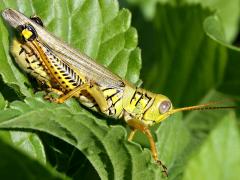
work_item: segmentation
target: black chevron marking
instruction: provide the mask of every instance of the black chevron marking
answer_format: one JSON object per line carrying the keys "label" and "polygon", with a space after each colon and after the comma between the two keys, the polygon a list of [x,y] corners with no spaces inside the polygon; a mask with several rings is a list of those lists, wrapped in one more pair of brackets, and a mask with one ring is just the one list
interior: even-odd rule
{"label": "black chevron marking", "polygon": [[24,48],[20,48],[22,49],[20,50],[19,55],[20,55],[24,52]]}
{"label": "black chevron marking", "polygon": [[119,91],[115,92],[115,93],[111,95],[106,98],[107,100],[118,94],[120,91]]}
{"label": "black chevron marking", "polygon": [[29,62],[28,58],[25,58],[25,61],[29,64],[30,64],[30,60]]}
{"label": "black chevron marking", "polygon": [[91,108],[98,107],[98,106],[95,102],[93,105],[88,108]]}
{"label": "black chevron marking", "polygon": [[35,70],[33,68],[29,66],[29,67],[26,68],[30,70]]}
{"label": "black chevron marking", "polygon": [[35,58],[31,63],[34,63],[39,62],[39,60],[38,62]]}
{"label": "black chevron marking", "polygon": [[111,89],[115,89],[111,87],[109,87],[102,90],[103,91],[110,90]]}
{"label": "black chevron marking", "polygon": [[[135,106],[137,106],[137,105],[140,101],[141,100],[143,99],[143,94],[139,93],[138,93],[140,96],[136,103]],[[142,95],[140,95],[140,94],[141,94]]]}
{"label": "black chevron marking", "polygon": [[137,89],[135,89],[135,91],[130,101],[131,104],[136,95],[137,91]]}
{"label": "black chevron marking", "polygon": [[148,100],[145,107],[147,107],[147,106],[151,100],[153,98],[149,97],[146,93],[145,96]]}
{"label": "black chevron marking", "polygon": [[111,105],[115,106],[122,98],[120,97],[116,102]]}

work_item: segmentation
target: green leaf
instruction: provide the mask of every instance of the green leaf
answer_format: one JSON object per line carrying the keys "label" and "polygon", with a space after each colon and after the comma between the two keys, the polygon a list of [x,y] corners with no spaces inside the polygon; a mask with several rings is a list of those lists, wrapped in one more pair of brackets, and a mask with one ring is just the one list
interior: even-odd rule
{"label": "green leaf", "polygon": [[[191,136],[190,132],[184,122],[184,119],[181,113],[177,113],[179,114],[173,115],[171,116],[164,121],[159,125],[157,125],[151,128],[152,132],[155,136],[155,140],[158,153],[159,160],[161,160],[164,165],[168,168],[169,177],[167,178],[172,179],[173,179],[180,173],[184,170],[183,165],[184,165],[182,161],[182,154],[184,154],[187,146],[190,142]],[[143,133],[138,132],[135,137],[134,140],[144,146],[149,148],[149,143]],[[159,179],[161,179],[160,176]]]}
{"label": "green leaf", "polygon": [[152,23],[144,21],[140,18],[135,20],[135,24],[139,30],[140,38],[140,44],[145,51],[143,51],[143,67],[141,75],[144,83],[143,84],[145,88],[168,96],[172,101],[175,106],[184,106],[198,103],[203,96],[211,89],[216,87],[221,83],[227,61],[226,49],[208,37],[205,33],[203,27],[204,20],[212,14],[209,10],[201,8],[200,6],[192,5],[181,6],[159,5],[155,16]]}
{"label": "green leaf", "polygon": [[26,154],[32,158],[37,160],[45,164],[46,162],[46,156],[45,152],[44,147],[40,139],[36,134],[32,133],[25,132],[19,131],[0,131],[0,135],[1,139],[8,143],[10,145]]}
{"label": "green leaf", "polygon": [[0,128],[27,129],[42,131],[55,136],[74,146],[82,152],[89,160],[95,168],[102,179],[120,179],[124,178],[131,179],[140,179],[144,177],[149,177],[149,179],[157,179],[157,177],[162,175],[161,170],[157,165],[152,162],[152,158],[149,150],[141,150],[141,148],[135,144],[126,141],[126,131],[120,126],[115,126],[111,127],[107,126],[106,122],[93,116],[86,111],[78,112],[64,104],[60,105],[52,103],[49,103],[40,98],[43,94],[39,94],[36,98],[26,98],[25,103],[18,101],[12,104],[10,111],[17,111],[13,117],[12,115],[6,116],[1,115],[6,114],[5,110],[0,112]]}
{"label": "green leaf", "polygon": [[[190,149],[191,153],[195,153],[193,152],[198,149],[206,139],[214,128],[227,116],[234,110],[232,109],[226,109],[222,110],[218,110],[200,111],[194,111],[187,114],[185,118],[185,124],[187,128],[191,133],[191,140],[194,145],[189,144],[191,145]],[[204,104],[210,102],[218,102],[223,101],[224,104],[223,106],[234,106],[234,103],[230,101],[228,103],[227,100],[227,96],[215,90],[212,90],[204,97],[200,103],[200,104]],[[225,103],[224,100],[225,100],[227,101]]]}
{"label": "green leaf", "polygon": [[2,94],[0,92],[0,109],[4,109],[6,107],[7,103],[4,98]]}
{"label": "green leaf", "polygon": [[[183,121],[182,115],[183,114],[179,113],[178,114],[171,116],[165,121],[160,125],[156,131],[157,141],[156,145],[157,145],[159,155],[159,159],[163,161],[168,168],[169,170],[169,178],[172,179],[179,173],[178,166],[179,168],[179,163],[181,158],[181,154],[185,152],[185,147],[189,144],[190,138],[190,133],[185,124]],[[181,167],[184,164],[180,164]]]}
{"label": "green leaf", "polygon": [[159,159],[166,159],[166,161],[169,165],[169,163],[173,163],[177,156],[178,156],[188,143],[189,141],[190,134],[184,123],[182,119],[182,115],[183,114],[179,113],[176,115],[170,116],[167,120],[162,123],[159,127],[156,132],[157,139],[157,145],[159,148],[159,154],[161,158]]}
{"label": "green leaf", "polygon": [[[98,176],[102,179],[162,179],[161,169],[154,164],[148,149],[143,150],[135,143],[126,142],[126,130],[121,126],[109,126],[112,122],[97,117],[82,109],[76,101],[71,100],[62,105],[50,104],[40,97],[44,94],[39,94],[22,102],[18,101],[11,103],[9,108],[0,111],[0,127],[10,132],[0,134],[2,140],[23,149],[24,154],[28,154],[27,158],[32,157],[38,160],[33,164],[51,163],[58,171],[63,172],[75,179],[83,178],[90,179]],[[149,22],[143,21],[139,13],[134,15],[135,23],[140,31],[140,39],[144,57],[142,77],[146,88],[168,95],[175,105],[181,105],[194,104],[202,100],[203,95],[210,94],[204,102],[208,102],[212,100],[211,90],[220,86],[221,91],[239,96],[239,53],[237,49],[227,44],[232,33],[223,34],[227,24],[222,24],[221,19],[212,10],[196,5],[180,5],[160,4],[156,9],[156,14],[153,20]],[[119,10],[117,1],[89,1],[85,0],[59,1],[50,0],[45,2],[38,0],[8,1],[4,0],[0,5],[1,10],[6,7],[13,7],[22,11],[27,15],[37,14],[42,18],[46,27],[52,32],[71,45],[92,57],[118,74],[134,83],[139,82],[139,72],[141,65],[140,49],[136,48],[137,42],[136,30],[130,26],[131,20],[131,15],[127,9]],[[205,147],[212,135],[219,127],[225,118],[236,119],[227,111],[211,111],[207,112],[192,112],[183,117],[178,114],[169,118],[155,130],[155,134],[159,156],[169,169],[169,179],[198,178],[199,174],[195,168],[197,159],[205,160],[200,172],[204,172],[206,161],[199,153],[203,149],[207,149],[212,158],[214,154],[222,154],[221,150],[228,147],[235,147],[235,141],[240,141],[232,136],[230,132],[236,132],[236,125],[223,124],[229,127],[229,133],[221,126],[218,134],[228,145],[218,149],[217,153]],[[14,86],[14,90],[28,96],[32,95],[32,88],[28,89],[29,82],[24,75],[22,79],[15,76],[20,72],[16,69],[8,55],[8,33],[5,25],[0,24],[3,46],[1,55],[3,64],[0,68],[0,73],[5,83]],[[40,132],[51,134],[45,139],[41,137],[43,142],[31,134],[25,134],[9,131],[9,127],[12,130]],[[232,155],[227,163],[227,169],[234,168],[233,179],[238,170],[235,166]],[[239,12],[236,6],[230,28],[234,32],[235,15]],[[227,97],[213,92],[213,96],[217,95],[216,100],[221,100]],[[204,177],[213,177],[210,172],[205,172]],[[51,168],[46,167],[46,173],[51,174]],[[8,172],[14,170],[13,167],[3,171]],[[60,142],[53,144],[51,138]],[[53,154],[49,153],[48,147],[53,150]],[[84,155],[80,157],[74,154],[81,154],[80,150]],[[10,161],[11,166],[15,165],[14,161]],[[226,7],[233,6],[230,2]],[[142,1],[146,4],[151,1]],[[57,162],[53,164],[54,157]],[[95,170],[91,167],[90,163],[94,166]],[[28,152],[27,146],[31,147]],[[89,161],[85,160],[85,155]]]}
{"label": "green leaf", "polygon": [[[46,157],[43,145],[41,141],[37,135],[32,133],[12,131],[0,131],[0,139],[15,147],[15,148],[20,150],[30,156],[34,159],[36,159],[42,162],[42,163],[46,163]],[[5,109],[7,105],[7,103],[4,99],[0,92],[0,109]]]}
{"label": "green leaf", "polygon": [[175,6],[184,5],[193,5],[198,4],[202,6],[203,7],[209,8],[215,12],[220,18],[222,22],[227,42],[231,42],[236,38],[239,28],[238,23],[239,25],[240,8],[240,4],[238,0],[232,0],[227,2],[224,0],[216,0],[212,1],[206,0],[157,0],[147,0],[149,1],[141,0],[126,0],[131,4],[133,4],[139,6],[144,15],[146,19],[153,19],[157,11],[157,8],[158,4],[170,4]]}
{"label": "green leaf", "polygon": [[240,87],[240,83],[239,79],[240,73],[239,68],[240,70],[240,49],[226,42],[223,32],[221,22],[219,18],[215,16],[209,16],[204,22],[204,28],[208,36],[214,40],[221,44],[221,46],[225,47],[227,48],[228,60],[229,58],[226,68],[224,76],[223,81],[218,89],[223,92],[226,93],[239,97]]}
{"label": "green leaf", "polygon": [[12,147],[0,140],[0,155],[1,153],[0,169],[1,179],[25,179],[23,180],[40,179],[54,180],[61,179],[68,179],[66,176],[62,175],[54,170],[54,169],[48,166],[44,166],[39,163],[39,162],[35,161],[16,150]]}
{"label": "green leaf", "polygon": [[240,151],[239,153],[240,145],[240,138],[235,115],[232,113],[222,119],[221,123],[219,123],[217,127],[212,131],[210,135],[204,143],[197,154],[191,158],[188,164],[184,173],[184,179],[207,179],[215,180],[222,179],[230,179],[234,180],[240,179],[238,175],[240,170]]}
{"label": "green leaf", "polygon": [[232,42],[236,37],[239,29],[239,25],[240,7],[240,2],[237,0],[232,0],[228,2],[227,2],[224,0],[208,1],[210,0],[185,0],[186,3],[200,3],[202,6],[211,8],[211,9],[215,10],[217,16],[218,15],[220,17],[223,27],[227,43],[228,42]]}
{"label": "green leaf", "polygon": [[[198,130],[202,130],[206,132],[208,129],[208,131],[213,129],[222,119],[222,117],[226,116],[232,109],[222,109],[224,110],[220,110],[212,111],[214,110],[204,111],[193,111],[188,113],[185,118],[185,122],[189,129],[194,130],[194,129]],[[200,104],[204,104],[210,102],[219,102],[219,104],[223,103],[224,105],[222,106],[234,106],[234,101],[230,100],[228,96],[217,91],[213,89],[214,90],[209,91],[209,93],[201,100]],[[217,105],[215,106],[221,106],[219,105],[215,104]]]}
{"label": "green leaf", "polygon": [[218,16],[214,15],[212,16],[207,17],[204,21],[204,29],[208,36],[209,35],[212,39],[216,40],[214,41],[226,42],[224,31],[220,20]]}
{"label": "green leaf", "polygon": [[166,3],[169,4],[173,5],[177,3],[176,0],[146,0],[148,1],[144,0],[126,0],[129,4],[137,6],[139,6],[139,7],[141,10],[143,14],[146,19],[150,20],[155,16],[156,10],[157,5],[161,3],[162,4]]}
{"label": "green leaf", "polygon": [[229,62],[228,62],[224,78],[223,83],[222,82],[219,88],[218,88],[221,92],[233,95],[233,96],[237,96],[239,99],[240,95],[239,93],[240,91],[240,79],[239,81],[240,74],[240,70],[239,72],[240,66],[240,53],[239,49],[238,51],[230,49],[228,49],[229,58]]}
{"label": "green leaf", "polygon": [[[217,110],[201,111],[197,111],[189,112],[184,119],[184,124],[186,129],[187,128],[190,133],[190,138],[189,142],[182,153],[179,155],[177,160],[172,172],[174,174],[172,179],[177,178],[175,177],[182,179],[183,177],[183,172],[187,171],[187,166],[189,162],[193,158],[196,156],[196,155],[200,150],[204,144],[204,143],[209,137],[209,136],[216,127],[227,117],[231,114],[233,110],[228,110],[224,109],[226,110]],[[220,93],[215,91],[211,91],[202,101],[201,104],[203,103],[220,101],[227,98],[227,97]],[[233,106],[232,102],[228,102],[228,104],[226,100],[224,106]],[[208,176],[212,178],[210,170]],[[206,162],[209,159],[205,159]],[[194,176],[191,178],[195,179]],[[225,137],[228,138],[232,138],[230,137]]]}

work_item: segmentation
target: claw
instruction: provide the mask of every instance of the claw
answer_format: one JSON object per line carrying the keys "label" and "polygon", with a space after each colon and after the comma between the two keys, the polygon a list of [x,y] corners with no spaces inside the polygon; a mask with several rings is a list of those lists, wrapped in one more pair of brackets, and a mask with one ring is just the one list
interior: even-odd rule
{"label": "claw", "polygon": [[55,102],[55,98],[50,94],[48,94],[43,97],[43,98],[48,101],[53,102]]}
{"label": "claw", "polygon": [[163,170],[162,171],[163,175],[166,177],[168,177],[168,172],[167,167],[160,161],[162,160],[157,160],[156,163],[160,166],[161,166]]}

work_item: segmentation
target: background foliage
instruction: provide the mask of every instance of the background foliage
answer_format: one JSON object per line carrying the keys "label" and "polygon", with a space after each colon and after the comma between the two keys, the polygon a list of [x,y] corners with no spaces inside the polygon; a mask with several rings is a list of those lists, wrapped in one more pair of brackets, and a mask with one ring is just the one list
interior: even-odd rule
{"label": "background foliage", "polygon": [[[0,10],[11,7],[19,10],[29,16],[35,13],[42,18],[46,27],[57,36],[81,51],[87,54],[116,73],[134,83],[139,85],[142,80],[142,86],[149,90],[167,95],[171,99],[175,106],[186,106],[214,100],[222,100],[230,97],[239,98],[240,93],[240,54],[238,48],[240,5],[238,0],[227,1],[223,0],[211,1],[185,0],[135,0],[119,1],[97,0],[89,1],[85,0],[57,1],[23,0],[25,1],[4,0],[0,1]],[[2,179],[136,179],[164,179],[159,168],[152,160],[147,142],[144,136],[139,133],[135,143],[126,141],[127,132],[124,123],[104,118],[83,108],[73,98],[64,104],[60,105],[47,102],[42,99],[44,92],[34,93],[37,89],[34,81],[18,69],[9,53],[10,41],[14,32],[1,20],[0,25],[0,38],[1,42],[0,55],[1,59],[0,70],[1,77],[0,86],[0,175]],[[169,179],[238,179],[240,164],[239,111],[231,110],[205,112],[199,111],[173,115],[160,125],[152,128],[155,137],[160,158],[167,166],[169,170]]]}

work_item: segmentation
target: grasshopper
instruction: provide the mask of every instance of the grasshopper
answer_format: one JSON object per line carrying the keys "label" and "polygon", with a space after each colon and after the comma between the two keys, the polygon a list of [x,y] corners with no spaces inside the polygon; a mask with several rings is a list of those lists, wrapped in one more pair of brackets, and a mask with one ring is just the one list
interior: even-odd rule
{"label": "grasshopper", "polygon": [[152,156],[155,161],[161,166],[164,174],[167,175],[167,169],[158,158],[157,149],[149,127],[164,120],[169,116],[177,112],[189,110],[216,109],[222,107],[211,107],[212,103],[175,109],[168,97],[161,94],[156,94],[136,86],[114,74],[103,66],[98,64],[89,57],[77,51],[57,38],[45,29],[41,20],[37,16],[29,18],[17,11],[12,9],[5,9],[2,13],[4,20],[12,27],[18,31],[20,38],[14,38],[12,42],[11,53],[22,70],[30,74],[41,83],[46,85],[50,91],[54,91],[59,93],[60,97],[50,100],[57,103],[62,103],[74,96],[79,102],[92,110],[116,119],[124,119],[131,129],[128,140],[132,140],[137,130],[143,132],[149,140]]}

